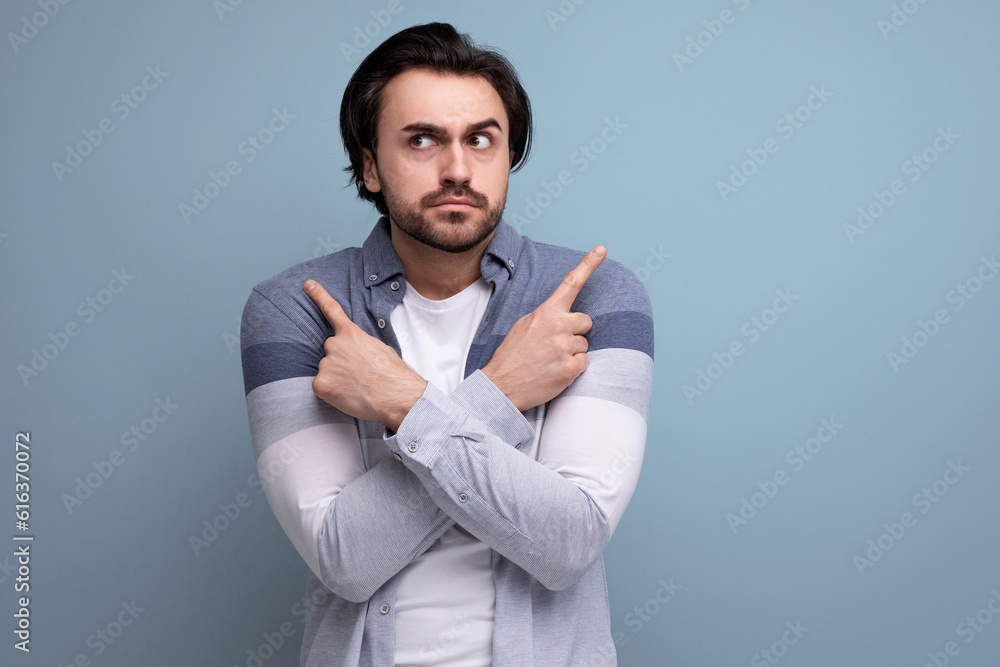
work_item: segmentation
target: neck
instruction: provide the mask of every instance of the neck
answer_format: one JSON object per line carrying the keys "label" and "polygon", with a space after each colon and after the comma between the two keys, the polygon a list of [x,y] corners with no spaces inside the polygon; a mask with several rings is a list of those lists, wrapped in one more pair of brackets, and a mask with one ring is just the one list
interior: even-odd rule
{"label": "neck", "polygon": [[460,253],[451,253],[431,247],[414,239],[397,228],[395,224],[390,223],[391,242],[402,264],[407,281],[420,295],[432,300],[442,300],[459,293],[481,277],[480,265],[486,249],[493,235],[492,233],[478,245],[467,251]]}

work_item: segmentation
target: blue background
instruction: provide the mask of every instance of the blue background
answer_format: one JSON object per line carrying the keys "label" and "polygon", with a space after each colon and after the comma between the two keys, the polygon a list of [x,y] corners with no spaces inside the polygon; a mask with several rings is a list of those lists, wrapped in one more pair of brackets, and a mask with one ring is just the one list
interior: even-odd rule
{"label": "blue background", "polygon": [[[991,266],[1000,250],[997,199],[1000,5],[984,2],[612,2],[400,3],[261,2],[17,2],[3,4],[0,250],[3,460],[0,497],[13,504],[14,433],[31,432],[31,654],[13,650],[14,541],[0,551],[4,665],[69,665],[81,654],[94,665],[288,665],[298,665],[306,569],[258,492],[239,363],[238,320],[252,285],[295,263],[363,242],[377,215],[346,186],[337,118],[343,88],[361,58],[388,35],[414,24],[440,19],[511,55],[537,113],[535,153],[511,180],[506,218],[534,239],[585,250],[600,242],[646,282],[657,326],[655,383],[643,472],[631,505],[605,553],[620,665],[766,665],[811,666],[924,665],[931,657],[967,667],[999,664],[1000,621],[987,606],[1000,586],[998,347],[1000,285]],[[187,222],[180,210],[232,159],[241,171]],[[239,144],[269,125],[276,109],[295,116],[250,162]],[[114,128],[69,172],[52,167],[106,119]],[[98,638],[134,600],[136,617],[110,645]],[[293,629],[276,652],[258,650],[285,622]],[[824,419],[843,426],[826,443],[812,442]],[[177,405],[161,424],[151,420],[158,399]],[[106,290],[115,270],[133,276],[117,294]],[[227,526],[199,549],[206,521]],[[133,427],[147,430],[138,446],[121,437]],[[872,212],[872,223],[856,228],[860,207]],[[565,169],[572,180],[560,190],[552,185]],[[4,534],[20,534],[8,513]],[[122,94],[136,106],[122,117]]]}

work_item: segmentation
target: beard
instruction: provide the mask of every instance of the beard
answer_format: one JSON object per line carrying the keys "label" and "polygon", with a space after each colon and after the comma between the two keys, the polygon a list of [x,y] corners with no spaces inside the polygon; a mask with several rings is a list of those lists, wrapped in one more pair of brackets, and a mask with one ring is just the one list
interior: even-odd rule
{"label": "beard", "polygon": [[[412,206],[394,196],[393,192],[383,184],[383,194],[390,219],[401,231],[419,242],[436,249],[451,253],[463,253],[475,247],[491,235],[499,223],[505,206],[506,187],[494,206],[490,206],[486,196],[467,187],[455,185],[423,196],[417,204]],[[432,214],[441,220],[436,222],[429,219],[427,210],[443,200],[452,197],[466,198],[479,208],[472,211],[439,211]]]}

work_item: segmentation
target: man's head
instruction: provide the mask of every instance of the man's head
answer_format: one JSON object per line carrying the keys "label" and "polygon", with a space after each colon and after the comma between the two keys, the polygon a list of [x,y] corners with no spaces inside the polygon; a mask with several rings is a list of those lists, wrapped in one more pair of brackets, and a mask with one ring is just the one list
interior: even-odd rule
{"label": "man's head", "polygon": [[340,113],[341,132],[351,165],[348,170],[361,198],[372,201],[380,213],[387,214],[402,231],[428,245],[452,252],[462,252],[476,245],[494,230],[504,207],[509,173],[523,166],[531,145],[531,106],[512,66],[501,54],[474,46],[469,38],[446,24],[434,23],[405,29],[379,46],[361,63],[345,90]]}

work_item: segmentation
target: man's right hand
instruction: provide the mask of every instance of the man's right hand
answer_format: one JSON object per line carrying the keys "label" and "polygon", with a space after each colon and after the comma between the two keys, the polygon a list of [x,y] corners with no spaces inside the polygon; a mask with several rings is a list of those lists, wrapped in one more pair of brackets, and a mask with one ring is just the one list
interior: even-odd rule
{"label": "man's right hand", "polygon": [[600,245],[594,247],[574,269],[570,271],[548,299],[541,304],[531,313],[520,318],[511,328],[500,345],[482,371],[508,398],[521,412],[553,399],[587,369],[588,364],[586,335],[592,327],[592,320],[586,313],[570,312],[572,304],[586,281],[606,257],[606,249]]}

